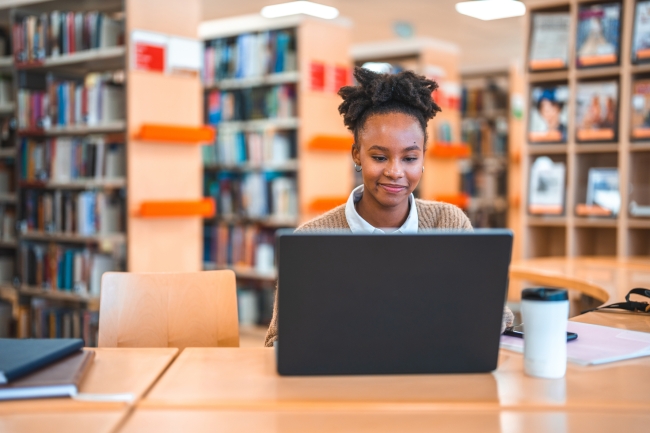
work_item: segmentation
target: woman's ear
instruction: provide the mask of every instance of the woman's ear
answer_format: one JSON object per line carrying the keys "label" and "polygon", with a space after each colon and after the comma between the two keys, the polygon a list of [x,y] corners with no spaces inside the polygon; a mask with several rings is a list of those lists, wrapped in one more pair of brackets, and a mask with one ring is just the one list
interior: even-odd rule
{"label": "woman's ear", "polygon": [[361,164],[360,157],[360,153],[358,145],[355,143],[353,143],[351,150],[352,159],[355,164],[360,166]]}

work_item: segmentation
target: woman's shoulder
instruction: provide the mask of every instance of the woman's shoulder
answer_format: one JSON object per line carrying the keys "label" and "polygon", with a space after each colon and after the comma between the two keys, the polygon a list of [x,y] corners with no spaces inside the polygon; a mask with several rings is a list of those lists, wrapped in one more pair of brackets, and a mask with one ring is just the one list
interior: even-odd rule
{"label": "woman's shoulder", "polygon": [[442,202],[417,199],[415,200],[418,213],[418,223],[420,229],[456,229],[471,230],[472,226],[470,220],[461,209],[454,205]]}
{"label": "woman's shoulder", "polygon": [[296,232],[311,232],[329,230],[350,230],[345,214],[345,209],[346,205],[342,204],[327,212],[299,226],[296,230]]}

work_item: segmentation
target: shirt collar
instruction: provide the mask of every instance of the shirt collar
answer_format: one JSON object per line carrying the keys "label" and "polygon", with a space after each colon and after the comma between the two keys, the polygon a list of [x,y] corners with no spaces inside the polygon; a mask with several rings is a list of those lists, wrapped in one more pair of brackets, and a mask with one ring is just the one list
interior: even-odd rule
{"label": "shirt collar", "polygon": [[[355,207],[355,203],[361,199],[364,191],[364,186],[360,185],[352,191],[346,203],[345,214],[347,222],[352,232],[356,234],[386,234],[383,230],[374,227],[359,215]],[[393,233],[405,234],[418,232],[418,215],[413,194],[409,195],[409,205],[410,209],[406,220],[400,228]]]}

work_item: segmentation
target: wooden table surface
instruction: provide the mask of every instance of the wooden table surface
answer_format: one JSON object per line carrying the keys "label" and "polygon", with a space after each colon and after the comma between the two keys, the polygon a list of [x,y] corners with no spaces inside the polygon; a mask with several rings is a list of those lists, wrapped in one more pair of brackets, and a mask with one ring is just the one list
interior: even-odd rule
{"label": "wooden table surface", "polygon": [[500,352],[499,366],[495,372],[486,374],[300,377],[281,377],[276,372],[275,353],[273,348],[228,349],[224,348],[188,348],[183,351],[174,363],[139,404],[140,408],[251,409],[304,409],[331,408],[386,409],[405,408],[443,411],[461,408],[472,410],[530,409],[650,411],[650,391],[643,384],[650,383],[650,357],[636,359],[599,366],[584,367],[569,363],[565,379],[543,380],[529,377],[523,374],[523,355],[504,350]]}
{"label": "wooden table surface", "polygon": [[510,271],[510,277],[514,280],[524,280],[543,285],[573,289],[581,292],[598,300],[603,303],[609,303],[623,301],[625,296],[634,287],[645,287],[650,288],[650,258],[643,258],[617,259],[613,257],[578,257],[574,258],[560,257],[546,257],[516,261],[511,264]]}
{"label": "wooden table surface", "polygon": [[455,411],[435,412],[404,410],[387,411],[345,410],[310,410],[306,411],[284,410],[251,410],[221,411],[215,410],[139,409],[128,419],[120,433],[154,433],[181,432],[204,433],[237,433],[244,432],[267,433],[379,433],[392,432],[397,433],[412,432],[461,433],[465,432],[488,433],[590,433],[607,432],[646,433],[650,424],[650,412],[629,413],[603,412],[516,411]]}
{"label": "wooden table surface", "polygon": [[115,431],[134,405],[139,401],[172,362],[179,351],[175,348],[154,348],[148,349],[126,348],[90,349],[96,352],[93,364],[80,386],[80,397],[131,397],[132,401],[100,401],[63,398],[5,401],[0,403],[0,432],[34,432],[101,433]]}

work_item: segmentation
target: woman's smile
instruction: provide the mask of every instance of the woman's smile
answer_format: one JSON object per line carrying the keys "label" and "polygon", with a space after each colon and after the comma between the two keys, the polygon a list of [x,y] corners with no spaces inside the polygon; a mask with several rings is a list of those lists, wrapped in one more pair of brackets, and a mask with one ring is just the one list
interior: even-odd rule
{"label": "woman's smile", "polygon": [[403,185],[392,184],[384,183],[378,183],[379,187],[383,189],[386,192],[390,194],[396,194],[401,193],[407,190],[408,188],[407,186]]}

